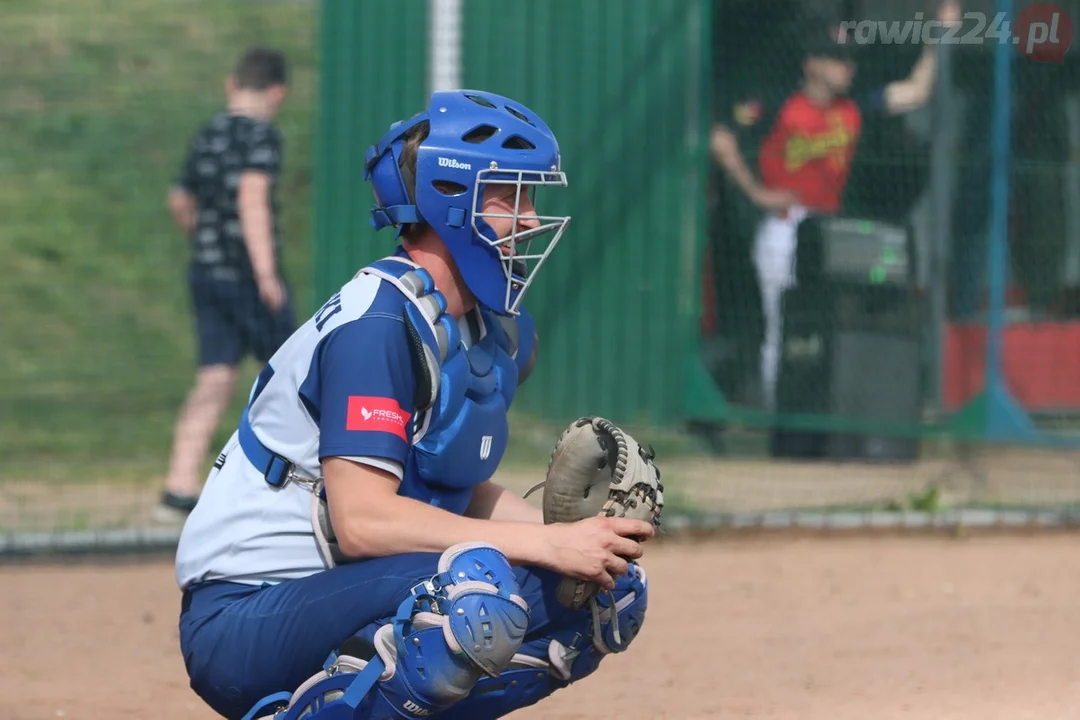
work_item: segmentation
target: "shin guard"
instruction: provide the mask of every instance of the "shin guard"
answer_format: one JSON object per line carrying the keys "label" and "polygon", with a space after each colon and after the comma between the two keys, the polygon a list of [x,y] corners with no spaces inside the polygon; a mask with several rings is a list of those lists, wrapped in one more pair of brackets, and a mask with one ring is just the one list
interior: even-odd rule
{"label": "shin guard", "polygon": [[480,544],[462,544],[448,549],[439,560],[438,575],[414,587],[390,623],[379,628],[373,636],[374,655],[367,661],[348,656],[332,656],[323,672],[310,679],[294,695],[274,720],[384,720],[429,717],[468,696],[481,677],[495,678],[505,670],[521,646],[529,623],[529,612],[506,556],[495,548]]}
{"label": "shin guard", "polygon": [[523,645],[504,671],[496,678],[489,677],[481,678],[467,698],[439,715],[439,720],[492,720],[537,703],[554,692],[593,673],[605,656],[626,650],[641,628],[647,607],[647,578],[641,566],[631,563],[629,571],[618,580],[614,589],[597,597],[588,608],[574,614],[572,622],[556,629],[547,637],[531,641]]}

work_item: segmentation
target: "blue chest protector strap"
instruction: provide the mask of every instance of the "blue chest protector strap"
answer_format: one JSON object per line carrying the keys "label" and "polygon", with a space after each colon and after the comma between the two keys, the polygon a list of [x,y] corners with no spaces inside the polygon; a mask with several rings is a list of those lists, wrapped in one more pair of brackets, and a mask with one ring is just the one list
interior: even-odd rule
{"label": "blue chest protector strap", "polygon": [[250,422],[249,415],[250,406],[246,406],[242,413],[238,428],[238,436],[239,444],[244,454],[253,465],[262,472],[267,483],[274,487],[281,487],[288,481],[293,472],[293,463],[285,458],[269,450],[256,436]]}
{"label": "blue chest protector strap", "polygon": [[441,379],[441,368],[451,350],[461,344],[461,336],[457,324],[447,312],[447,302],[444,295],[436,289],[431,275],[423,268],[403,258],[389,257],[378,261],[361,270],[358,274],[373,275],[397,287],[409,301],[405,307],[404,316],[413,346],[413,353],[416,364],[417,388],[415,401],[416,411],[421,414],[431,408],[437,396]]}

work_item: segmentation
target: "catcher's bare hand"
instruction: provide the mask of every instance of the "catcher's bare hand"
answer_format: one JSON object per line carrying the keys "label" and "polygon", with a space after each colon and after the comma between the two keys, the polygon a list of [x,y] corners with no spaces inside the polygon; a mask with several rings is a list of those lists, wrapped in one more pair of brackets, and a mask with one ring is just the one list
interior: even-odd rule
{"label": "catcher's bare hand", "polygon": [[656,533],[653,525],[644,521],[628,518],[591,517],[574,523],[560,523],[543,526],[546,548],[544,565],[549,569],[571,578],[595,583],[605,590],[614,587],[614,578],[626,573],[628,569],[627,561],[641,559],[644,550],[640,541],[650,538]]}

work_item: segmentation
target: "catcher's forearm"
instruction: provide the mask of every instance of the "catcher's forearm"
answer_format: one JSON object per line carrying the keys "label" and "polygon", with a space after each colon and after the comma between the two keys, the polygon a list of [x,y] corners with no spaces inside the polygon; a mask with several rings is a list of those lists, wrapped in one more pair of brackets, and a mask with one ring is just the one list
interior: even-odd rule
{"label": "catcher's forearm", "polygon": [[454,545],[465,542],[484,542],[499,548],[514,564],[539,564],[545,561],[544,526],[530,526],[519,522],[504,522],[464,517],[410,498],[397,495],[397,480],[388,473],[338,458],[328,458],[323,466],[330,517],[341,553],[354,558],[372,558],[411,552],[442,552]]}
{"label": "catcher's forearm", "polygon": [[543,511],[496,482],[487,481],[475,487],[470,505],[466,512],[467,517],[509,522],[543,523]]}
{"label": "catcher's forearm", "polygon": [[377,504],[378,509],[346,522],[343,530],[338,530],[338,540],[343,552],[354,557],[373,558],[412,552],[442,552],[454,545],[466,542],[484,542],[499,548],[513,564],[535,564],[541,562],[543,558],[534,534],[522,532],[522,523],[478,519],[460,516],[406,497],[395,496]]}

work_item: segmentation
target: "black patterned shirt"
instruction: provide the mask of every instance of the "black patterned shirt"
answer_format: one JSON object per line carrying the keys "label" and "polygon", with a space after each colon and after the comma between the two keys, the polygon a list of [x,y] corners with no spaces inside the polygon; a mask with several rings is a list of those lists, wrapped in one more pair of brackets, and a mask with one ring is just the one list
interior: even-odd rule
{"label": "black patterned shirt", "polygon": [[238,210],[238,194],[239,178],[244,171],[262,171],[271,177],[271,206],[275,253],[280,260],[281,253],[276,188],[282,165],[282,142],[279,131],[269,122],[245,116],[233,115],[223,112],[215,117],[198,131],[191,143],[177,183],[195,198],[198,210],[197,223],[191,238],[193,246],[192,260],[197,265],[233,272],[236,276],[250,278],[252,274],[251,264],[244,241]]}

